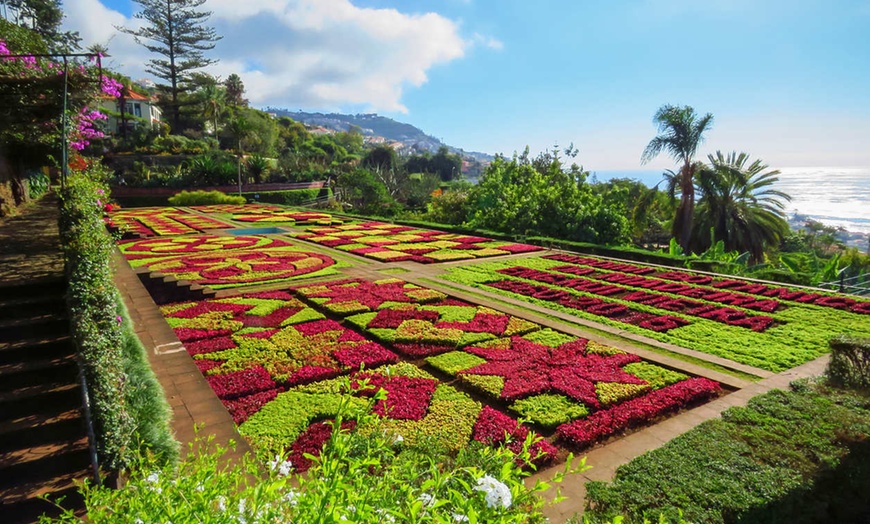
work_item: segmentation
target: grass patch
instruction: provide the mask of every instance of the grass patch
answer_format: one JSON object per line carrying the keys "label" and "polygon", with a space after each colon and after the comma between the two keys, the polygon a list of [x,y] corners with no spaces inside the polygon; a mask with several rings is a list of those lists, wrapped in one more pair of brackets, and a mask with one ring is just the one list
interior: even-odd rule
{"label": "grass patch", "polygon": [[587,484],[587,511],[584,516],[597,523],[624,513],[631,522],[641,522],[645,517],[656,521],[661,513],[674,522],[680,510],[687,521],[699,523],[761,522],[859,522],[870,513],[870,503],[866,497],[870,486],[870,395],[830,387],[826,384],[803,381],[795,384],[790,391],[775,390],[750,400],[747,407],[728,409],[720,419],[708,421],[656,450],[647,453],[620,467],[613,483],[591,482]]}

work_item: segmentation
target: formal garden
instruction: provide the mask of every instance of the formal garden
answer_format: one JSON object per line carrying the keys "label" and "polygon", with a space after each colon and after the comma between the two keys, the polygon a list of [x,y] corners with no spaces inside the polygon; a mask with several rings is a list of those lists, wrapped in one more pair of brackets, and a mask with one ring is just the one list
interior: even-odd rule
{"label": "formal garden", "polygon": [[[585,466],[572,458],[735,391],[693,370],[652,362],[626,350],[500,311],[508,298],[728,360],[765,371],[749,381],[797,366],[827,353],[830,335],[841,331],[867,337],[868,302],[822,292],[593,256],[549,251],[536,246],[269,205],[224,204],[108,212],[104,220],[131,271],[172,275],[181,287],[193,282],[220,292],[217,297],[164,304],[160,311],[257,456],[257,467],[272,471],[268,486],[295,501],[290,514],[304,515],[319,494],[316,487],[308,495],[285,486],[282,473],[297,477],[303,489],[326,481],[319,476],[333,466],[348,474],[374,458],[380,481],[389,483],[393,468],[409,468],[413,456],[420,471],[440,463],[401,492],[348,503],[347,520],[380,522],[480,518],[478,511],[498,509],[498,518],[534,520],[543,502],[522,488],[522,478],[540,471],[557,482],[577,482]],[[672,520],[715,522],[730,512],[752,515],[796,489],[811,490],[816,475],[831,474],[822,466],[772,465],[771,478],[789,477],[789,486],[748,496],[727,495],[708,508],[692,478],[674,502],[652,487],[637,487],[637,482],[680,475],[684,468],[632,478],[632,468],[664,467],[680,461],[666,454],[707,449],[691,439],[715,439],[723,454],[705,451],[692,461],[726,460],[734,446],[707,434],[744,416],[728,412],[721,422],[710,422],[620,469],[614,485],[590,483],[586,518],[608,520],[618,515],[657,519],[660,511]],[[843,406],[825,416],[851,420],[847,441],[823,439],[806,449],[803,444],[771,441],[770,446],[794,446],[794,455],[825,452],[834,461],[849,455],[854,438],[866,430],[859,414],[868,408],[864,398],[823,384],[806,383],[777,401]],[[470,474],[496,475],[494,457],[509,457],[496,481],[524,505],[462,505],[455,489],[469,484],[454,477]],[[730,433],[740,442],[771,424],[801,434],[783,407],[763,420],[754,416]],[[269,515],[275,501],[240,498],[231,512],[223,502],[198,502],[240,515]],[[170,490],[186,500],[189,489],[166,485],[157,473],[135,477],[130,480],[146,492]],[[196,475],[213,466],[213,455],[192,455],[181,464]],[[238,234],[253,223],[280,224],[264,234]],[[748,474],[730,481],[735,493],[760,480]],[[433,504],[425,492],[439,475],[454,476],[435,490]],[[479,290],[474,300],[454,296],[458,285]],[[94,500],[125,495],[94,490]],[[652,495],[664,500],[658,504],[636,502]],[[760,396],[746,411],[765,405]],[[625,496],[622,489],[650,494]]]}

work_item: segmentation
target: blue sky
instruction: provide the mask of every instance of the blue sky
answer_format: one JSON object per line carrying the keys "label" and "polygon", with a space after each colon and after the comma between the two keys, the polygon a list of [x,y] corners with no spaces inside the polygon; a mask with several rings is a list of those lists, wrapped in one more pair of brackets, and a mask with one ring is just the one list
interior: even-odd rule
{"label": "blue sky", "polygon": [[[591,170],[660,168],[672,166],[665,157],[641,167],[640,152],[656,131],[651,119],[657,108],[666,103],[693,106],[697,111],[714,113],[715,122],[702,151],[742,149],[774,166],[870,166],[870,1],[848,0],[691,0],[538,0],[209,0],[204,6],[214,12],[212,23],[224,37],[212,54],[222,60],[211,72],[223,76],[239,72],[255,105],[320,111],[377,112],[415,125],[450,144],[470,150],[509,154],[528,145],[535,151],[571,143],[580,149],[579,161]],[[136,78],[143,75],[141,64],[148,57],[112,29],[111,24],[130,25],[134,5],[125,0],[65,0],[69,25],[94,41],[108,41],[118,69]]]}

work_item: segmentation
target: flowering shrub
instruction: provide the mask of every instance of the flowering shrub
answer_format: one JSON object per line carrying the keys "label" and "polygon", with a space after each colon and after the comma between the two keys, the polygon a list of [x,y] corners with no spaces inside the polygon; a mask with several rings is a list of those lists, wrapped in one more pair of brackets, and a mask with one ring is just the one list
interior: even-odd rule
{"label": "flowering shrub", "polygon": [[328,227],[312,227],[296,237],[380,261],[414,261],[420,263],[428,263],[477,258],[538,251],[543,248],[529,245],[494,241],[486,238],[424,230],[378,222],[366,222]]}

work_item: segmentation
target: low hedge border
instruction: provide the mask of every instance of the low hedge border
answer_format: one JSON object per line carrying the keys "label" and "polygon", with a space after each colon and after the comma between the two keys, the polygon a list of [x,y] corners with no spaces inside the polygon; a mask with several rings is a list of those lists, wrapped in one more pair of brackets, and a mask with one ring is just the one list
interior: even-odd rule
{"label": "low hedge border", "polygon": [[72,333],[87,383],[97,439],[96,446],[102,468],[116,471],[136,463],[138,454],[147,448],[169,463],[177,459],[179,446],[170,429],[171,410],[147,360],[145,350],[137,338],[113,279],[111,260],[114,243],[102,221],[103,201],[108,193],[105,185],[97,180],[104,174],[93,167],[90,171],[72,174],[61,195],[60,232],[64,252],[69,289],[67,300],[70,311]]}

